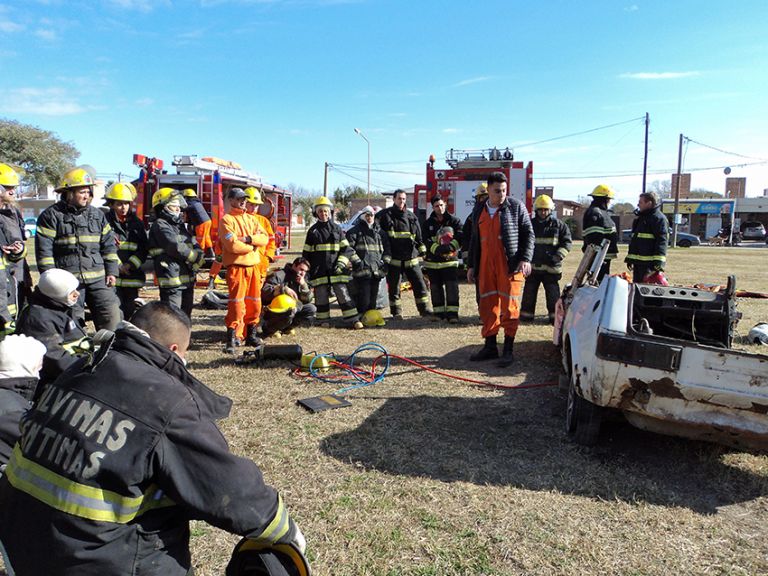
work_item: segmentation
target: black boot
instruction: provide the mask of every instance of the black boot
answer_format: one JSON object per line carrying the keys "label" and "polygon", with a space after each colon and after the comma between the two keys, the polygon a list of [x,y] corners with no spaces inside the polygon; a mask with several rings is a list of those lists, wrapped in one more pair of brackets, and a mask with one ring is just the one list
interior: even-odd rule
{"label": "black boot", "polygon": [[247,328],[247,333],[245,341],[245,345],[256,347],[263,345],[263,340],[257,336],[257,325],[249,325]]}
{"label": "black boot", "polygon": [[240,342],[236,335],[236,330],[233,328],[227,328],[227,338],[225,347],[224,352],[228,354],[235,354],[237,346],[239,346]]}
{"label": "black boot", "polygon": [[470,356],[470,361],[480,361],[498,358],[498,352],[496,336],[486,336],[484,346],[477,352]]}
{"label": "black boot", "polygon": [[502,367],[508,367],[512,365],[514,361],[513,349],[514,341],[514,337],[505,336],[503,350],[501,358],[497,363],[497,366]]}

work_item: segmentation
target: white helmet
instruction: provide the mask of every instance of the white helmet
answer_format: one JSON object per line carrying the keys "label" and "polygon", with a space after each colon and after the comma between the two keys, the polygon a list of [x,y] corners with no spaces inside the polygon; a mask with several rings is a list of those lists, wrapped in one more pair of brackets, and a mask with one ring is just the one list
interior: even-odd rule
{"label": "white helmet", "polygon": [[756,325],[749,331],[748,338],[749,342],[753,344],[757,344],[768,345],[768,323],[762,322]]}

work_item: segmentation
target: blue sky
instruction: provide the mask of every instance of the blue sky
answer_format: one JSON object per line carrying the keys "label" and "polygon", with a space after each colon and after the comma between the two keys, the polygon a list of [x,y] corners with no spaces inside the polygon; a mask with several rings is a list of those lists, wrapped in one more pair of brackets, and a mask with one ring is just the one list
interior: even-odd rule
{"label": "blue sky", "polygon": [[[232,159],[272,183],[321,190],[325,161],[337,166],[329,173],[329,187],[366,183],[367,146],[352,129],[359,128],[371,143],[373,189],[385,190],[424,182],[424,164],[431,153],[441,162],[448,148],[514,147],[516,159],[534,162],[534,185],[554,185],[556,197],[576,199],[603,181],[616,187],[619,197],[634,202],[641,186],[644,114],[650,113],[649,181],[667,179],[676,168],[679,133],[693,140],[685,148],[684,170],[695,169],[691,186],[723,191],[723,166],[732,166],[732,176],[747,176],[747,195],[760,195],[768,183],[768,140],[768,3],[762,0],[732,2],[677,0],[673,2],[568,1],[233,0],[28,0],[0,3],[0,71],[4,80],[0,115],[52,131],[81,150],[81,162],[94,165],[100,174],[137,173],[131,162],[133,152],[160,157],[169,163],[174,154],[194,154]],[[538,144],[532,143],[615,124],[612,128]]]}

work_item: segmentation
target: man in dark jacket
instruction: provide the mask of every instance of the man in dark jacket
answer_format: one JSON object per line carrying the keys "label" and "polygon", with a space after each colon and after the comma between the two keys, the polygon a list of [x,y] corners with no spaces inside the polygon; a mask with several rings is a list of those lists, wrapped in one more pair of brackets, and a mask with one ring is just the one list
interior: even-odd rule
{"label": "man in dark jacket", "polygon": [[[316,307],[313,302],[313,293],[308,281],[308,274],[311,264],[303,257],[299,256],[290,264],[286,264],[283,268],[270,272],[262,287],[261,294],[263,309],[263,324],[262,331],[264,338],[280,332],[292,333],[293,329],[302,324],[313,325],[316,318]],[[295,302],[295,306],[276,312],[274,307],[269,307],[279,295],[287,295]]]}
{"label": "man in dark jacket", "polygon": [[24,219],[17,205],[16,189],[19,183],[19,177],[15,170],[9,165],[0,163],[0,229],[4,238],[0,247],[6,262],[6,270],[8,282],[8,311],[14,319],[23,306],[24,300],[31,288],[32,282],[28,264],[26,260],[27,250],[25,241],[27,237],[24,225]]}
{"label": "man in dark jacket", "polygon": [[80,282],[80,299],[77,306],[78,314],[84,317],[84,304],[89,307],[97,330],[104,328],[113,330],[122,317],[114,288],[118,274],[119,261],[113,232],[102,211],[90,205],[94,183],[92,175],[84,168],[78,167],[66,172],[56,190],[61,196],[61,200],[43,211],[38,219],[35,240],[35,250],[38,269],[41,273],[54,267],[66,270],[75,275]]}
{"label": "man in dark jacket", "polygon": [[190,233],[194,234],[198,243],[208,259],[213,260],[215,256],[213,249],[213,245],[211,233],[212,222],[210,216],[197,195],[196,191],[191,188],[183,189],[183,196],[187,204],[185,212],[187,217],[187,223],[191,229]]}
{"label": "man in dark jacket", "polygon": [[625,262],[633,274],[633,282],[642,283],[647,275],[656,272],[661,272],[665,269],[668,240],[668,223],[666,218],[662,213],[658,194],[651,192],[640,193],[636,217],[632,226],[632,234]]}
{"label": "man in dark jacket", "polygon": [[458,282],[459,252],[462,242],[463,234],[461,221],[446,211],[446,204],[442,196],[436,195],[431,200],[432,212],[425,222],[424,233],[427,250],[424,263],[424,268],[430,280],[430,289],[433,311],[436,316],[446,320],[450,323],[457,323],[459,311],[459,287]]}
{"label": "man in dark jacket", "polygon": [[543,194],[537,197],[534,204],[535,216],[532,221],[533,230],[535,235],[535,246],[532,264],[532,273],[526,280],[524,288],[520,317],[521,321],[532,321],[535,316],[535,310],[539,285],[544,285],[546,304],[550,323],[554,323],[556,303],[560,295],[559,282],[562,276],[562,261],[569,252],[572,245],[571,234],[567,225],[556,218],[554,212],[555,204],[549,196]]}
{"label": "man in dark jacket", "polygon": [[135,312],[133,325],[126,323],[90,357],[72,367],[55,382],[44,387],[34,408],[22,419],[21,436],[0,483],[0,536],[17,576],[110,576],[114,575],[183,576],[191,573],[189,521],[195,519],[272,546],[286,545],[303,554],[304,539],[275,490],[266,484],[255,463],[232,454],[215,421],[228,416],[232,401],[216,394],[186,371],[184,359],[190,340],[191,322],[178,308],[155,300]]}
{"label": "man in dark jacket", "polygon": [[600,184],[589,194],[593,199],[583,217],[583,241],[582,250],[585,251],[587,246],[591,244],[599,247],[604,239],[608,239],[610,244],[603,264],[598,274],[598,281],[601,281],[604,276],[610,272],[610,262],[618,256],[618,234],[609,209],[609,204],[615,195],[613,190],[608,185]]}
{"label": "man in dark jacket", "polygon": [[411,285],[419,314],[424,317],[432,316],[433,312],[430,306],[426,285],[419,261],[426,255],[426,248],[422,240],[421,230],[416,215],[406,209],[407,197],[405,190],[397,189],[393,195],[393,205],[376,213],[376,220],[389,240],[389,247],[384,256],[384,262],[388,265],[387,277],[390,311],[394,319],[402,319],[402,308],[400,294],[401,275],[405,275]]}
{"label": "man in dark jacket", "polygon": [[366,206],[362,211],[357,223],[345,233],[351,248],[355,251],[357,259],[353,259],[352,282],[358,311],[362,314],[376,308],[382,278],[386,277],[387,267],[384,263],[385,246],[389,243],[388,238],[382,231],[375,219],[375,212],[372,206]]}
{"label": "man in dark jacket", "polygon": [[469,282],[478,282],[480,298],[479,305],[480,317],[483,323],[482,334],[485,340],[484,347],[470,357],[471,362],[498,358],[497,335],[500,328],[504,329],[505,338],[502,357],[497,364],[501,367],[508,367],[514,362],[513,345],[519,322],[520,301],[525,277],[530,275],[534,244],[532,225],[525,206],[517,200],[507,197],[507,178],[502,172],[493,172],[487,180],[489,197],[484,201],[477,203],[472,214],[473,229],[467,276]]}

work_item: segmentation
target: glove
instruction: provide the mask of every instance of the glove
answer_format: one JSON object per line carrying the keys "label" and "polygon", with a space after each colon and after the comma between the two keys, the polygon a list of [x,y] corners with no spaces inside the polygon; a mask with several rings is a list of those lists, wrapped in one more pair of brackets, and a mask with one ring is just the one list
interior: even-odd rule
{"label": "glove", "polygon": [[439,257],[444,259],[450,257],[452,250],[450,246],[440,244],[435,250],[435,255]]}
{"label": "glove", "polygon": [[552,265],[555,266],[559,265],[562,261],[563,259],[561,255],[556,253],[551,256],[550,259]]}
{"label": "glove", "polygon": [[340,265],[337,265],[334,270],[333,273],[335,275],[344,275],[346,272],[346,268]]}

